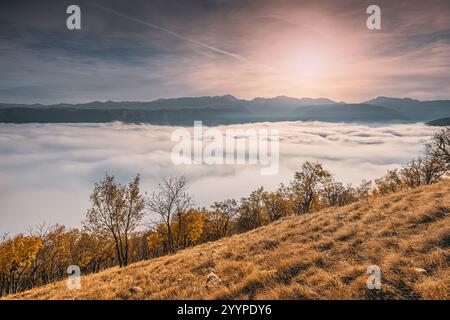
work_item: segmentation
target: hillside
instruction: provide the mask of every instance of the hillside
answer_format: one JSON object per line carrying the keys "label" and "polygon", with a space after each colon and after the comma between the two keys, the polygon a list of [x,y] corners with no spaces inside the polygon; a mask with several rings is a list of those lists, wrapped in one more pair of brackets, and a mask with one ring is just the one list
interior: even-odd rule
{"label": "hillside", "polygon": [[[422,187],[379,198],[369,203],[361,202],[338,208],[331,208],[310,214],[286,218],[252,231],[181,251],[176,254],[134,264],[122,269],[114,268],[82,278],[82,290],[67,290],[64,281],[38,288],[8,297],[14,299],[412,299],[450,299],[450,180],[435,185]],[[368,290],[366,286],[366,268],[375,264],[381,268],[381,290]],[[129,292],[134,285],[142,288],[143,292],[133,293]],[[212,270],[219,279],[206,280]]]}
{"label": "hillside", "polygon": [[434,126],[450,126],[450,117],[446,117],[448,118],[442,118],[431,121],[427,123],[427,125]]}

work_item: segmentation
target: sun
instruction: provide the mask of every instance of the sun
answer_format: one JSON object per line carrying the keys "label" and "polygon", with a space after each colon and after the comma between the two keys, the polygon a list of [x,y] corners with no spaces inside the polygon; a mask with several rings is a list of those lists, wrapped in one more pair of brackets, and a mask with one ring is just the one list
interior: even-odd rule
{"label": "sun", "polygon": [[288,55],[285,64],[286,71],[295,78],[304,79],[317,79],[324,75],[329,65],[330,59],[329,55],[327,52],[327,48],[323,45],[315,43],[306,44],[292,50]]}

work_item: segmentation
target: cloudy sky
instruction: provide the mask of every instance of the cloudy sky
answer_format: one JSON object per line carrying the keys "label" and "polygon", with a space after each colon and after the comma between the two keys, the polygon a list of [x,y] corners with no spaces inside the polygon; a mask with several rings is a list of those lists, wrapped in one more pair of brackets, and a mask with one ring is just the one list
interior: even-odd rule
{"label": "cloudy sky", "polygon": [[279,129],[280,144],[279,169],[277,175],[261,176],[261,165],[172,165],[171,151],[176,143],[171,141],[171,135],[177,127],[142,125],[127,125],[119,123],[105,124],[26,124],[22,125],[4,124],[0,126],[0,236],[4,231],[13,234],[27,231],[28,227],[44,222],[51,223],[61,223],[71,227],[79,227],[84,214],[89,206],[89,195],[95,182],[99,181],[106,172],[115,175],[121,183],[127,183],[137,172],[142,174],[143,191],[152,192],[160,181],[170,175],[187,175],[190,189],[198,205],[207,206],[213,202],[231,198],[240,199],[262,185],[268,190],[274,190],[281,182],[288,183],[304,161],[321,161],[341,182],[358,184],[364,179],[371,179],[382,176],[388,169],[400,167],[422,151],[421,142],[431,136],[435,128],[419,124],[406,125],[374,126],[312,122],[284,122],[280,123],[264,123],[216,127],[223,133],[227,129]]}
{"label": "cloudy sky", "polygon": [[[450,83],[450,2],[446,0],[408,1],[376,1],[381,8],[382,30],[367,30],[366,25],[366,8],[375,1],[331,0],[327,1],[248,0],[244,1],[218,0],[135,0],[131,1],[67,0],[2,0],[0,4],[0,102],[37,103],[82,102],[97,100],[150,100],[167,97],[232,94],[241,98],[265,97],[281,95],[300,97],[324,97],[347,102],[364,101],[380,95],[426,99],[448,99]],[[81,31],[69,31],[66,27],[66,6],[77,3],[82,9]]]}

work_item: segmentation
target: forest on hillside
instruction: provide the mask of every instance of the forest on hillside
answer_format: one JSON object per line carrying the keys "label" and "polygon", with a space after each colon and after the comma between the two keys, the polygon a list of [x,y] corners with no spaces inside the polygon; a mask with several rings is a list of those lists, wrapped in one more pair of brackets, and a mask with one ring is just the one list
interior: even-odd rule
{"label": "forest on hillside", "polygon": [[431,140],[425,143],[423,154],[398,169],[391,170],[375,181],[365,181],[359,186],[345,185],[334,178],[333,174],[317,162],[305,162],[287,185],[281,184],[277,190],[269,191],[259,188],[246,197],[215,202],[209,208],[198,207],[188,189],[188,182],[185,177],[172,176],[163,180],[154,193],[147,195],[141,190],[141,178],[138,173],[126,186],[118,183],[113,175],[107,175],[94,185],[90,198],[91,205],[85,214],[81,229],[71,229],[61,225],[38,225],[25,234],[0,236],[0,296],[23,291],[68,277],[68,266],[75,265],[79,267],[83,275],[97,272],[115,266],[123,267],[131,263],[174,253],[182,249],[254,229],[290,215],[303,215],[326,208],[343,206],[358,201],[370,202],[375,198],[395,192],[435,183],[447,178],[450,167],[450,128],[446,127],[435,134]]}

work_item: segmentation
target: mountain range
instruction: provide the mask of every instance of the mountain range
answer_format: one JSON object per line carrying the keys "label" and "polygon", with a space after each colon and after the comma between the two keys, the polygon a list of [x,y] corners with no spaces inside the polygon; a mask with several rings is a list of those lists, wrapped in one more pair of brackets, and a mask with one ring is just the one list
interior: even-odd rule
{"label": "mountain range", "polygon": [[255,98],[251,100],[239,99],[231,95],[218,96],[188,97],[155,100],[147,102],[137,101],[125,101],[121,102],[109,101],[96,101],[80,104],[68,104],[64,103],[51,105],[33,104],[22,104],[0,103],[0,123],[55,123],[106,122],[119,121],[131,123],[147,123],[161,125],[191,125],[194,120],[202,120],[205,124],[210,125],[266,121],[294,121],[298,120],[311,121],[375,123],[404,123],[427,122],[440,118],[450,117],[450,100],[423,101],[407,98],[401,98],[379,97],[365,102],[350,104],[342,102],[336,102],[326,98],[294,98],[283,96],[268,98]]}

